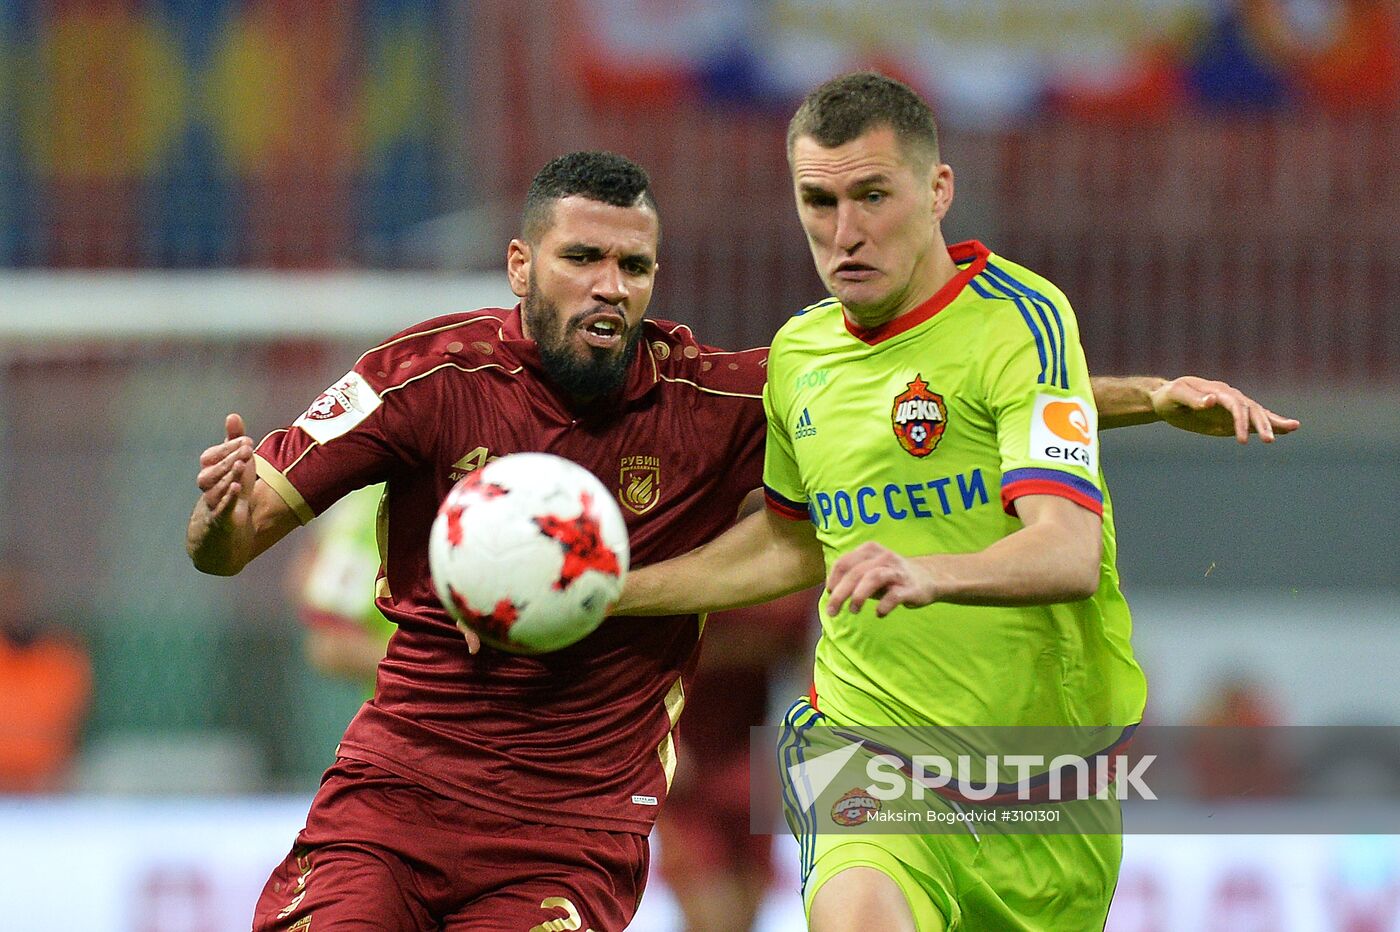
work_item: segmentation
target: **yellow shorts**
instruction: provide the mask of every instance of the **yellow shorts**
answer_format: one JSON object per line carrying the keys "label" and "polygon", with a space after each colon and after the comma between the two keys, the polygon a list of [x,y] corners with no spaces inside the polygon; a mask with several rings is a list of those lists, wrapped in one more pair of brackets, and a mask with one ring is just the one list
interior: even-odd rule
{"label": "yellow shorts", "polygon": [[960,915],[955,898],[939,878],[921,874],[914,868],[904,863],[885,843],[888,837],[868,838],[824,836],[837,844],[825,845],[818,841],[816,861],[806,880],[803,891],[805,912],[810,923],[812,905],[815,895],[825,882],[846,868],[867,867],[880,871],[899,887],[909,905],[919,932],[939,932],[952,927],[952,917]]}
{"label": "yellow shorts", "polygon": [[802,890],[808,917],[817,890],[841,870],[857,866],[874,868],[889,877],[904,894],[920,932],[996,929],[1000,932],[1080,932],[1104,928],[1121,860],[1121,837],[1112,835],[1030,835],[984,834],[980,837],[941,835],[819,835],[816,839],[814,861]]}
{"label": "yellow shorts", "polygon": [[[870,867],[888,876],[904,894],[920,932],[997,930],[1001,932],[1047,932],[1101,930],[1105,924],[1123,852],[1117,802],[1091,803],[1090,819],[1076,823],[1100,829],[1091,833],[1015,831],[995,822],[977,824],[975,830],[951,829],[943,833],[872,833],[869,825],[844,832],[812,810],[790,819],[801,849],[804,904],[809,918],[814,897],[821,886],[845,868]],[[803,702],[789,711],[779,754],[784,768],[801,759],[805,747],[821,747],[822,735],[810,733],[822,727],[823,715]]]}

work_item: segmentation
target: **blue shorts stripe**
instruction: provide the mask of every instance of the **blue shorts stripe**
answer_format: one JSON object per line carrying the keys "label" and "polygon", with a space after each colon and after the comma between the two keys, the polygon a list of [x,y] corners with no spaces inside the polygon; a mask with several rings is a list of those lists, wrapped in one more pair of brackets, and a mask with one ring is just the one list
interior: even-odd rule
{"label": "blue shorts stripe", "polygon": [[803,808],[790,783],[791,768],[798,767],[805,761],[804,752],[806,746],[805,733],[825,716],[812,708],[807,699],[800,699],[790,707],[784,717],[784,729],[778,745],[780,773],[780,781],[785,808],[792,815],[789,824],[799,844],[801,881],[804,888],[814,866],[816,821],[815,807]]}
{"label": "blue shorts stripe", "polygon": [[779,768],[779,781],[784,807],[788,817],[789,826],[799,844],[799,864],[805,864],[805,830],[801,824],[803,812],[792,792],[788,775],[793,753],[797,743],[795,716],[800,715],[804,702],[800,699],[790,707],[783,717],[783,727],[777,746],[777,764]]}
{"label": "blue shorts stripe", "polygon": [[808,814],[801,806],[793,791],[790,781],[791,770],[800,758],[800,737],[795,723],[789,719],[785,723],[783,736],[779,743],[779,776],[785,809],[789,815],[789,827],[799,845],[799,876],[804,887],[807,879],[808,841]]}

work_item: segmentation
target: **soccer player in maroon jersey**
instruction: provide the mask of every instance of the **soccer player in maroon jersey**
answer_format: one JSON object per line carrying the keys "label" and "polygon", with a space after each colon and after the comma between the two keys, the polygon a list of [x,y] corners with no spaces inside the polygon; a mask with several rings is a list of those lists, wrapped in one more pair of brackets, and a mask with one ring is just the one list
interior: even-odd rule
{"label": "soccer player in maroon jersey", "polygon": [[[745,494],[760,486],[764,423],[761,399],[766,349],[729,353],[700,344],[683,325],[643,319],[656,274],[660,224],[645,172],[624,158],[604,153],[573,153],[545,165],[527,194],[520,236],[508,245],[507,272],[520,306],[455,314],[426,321],[373,348],[289,426],[253,445],[238,414],[225,418],[225,440],[203,451],[186,547],[200,571],[229,576],[350,490],[387,481],[387,547],[375,604],[398,626],[378,673],[375,694],[349,725],[290,855],[273,872],[256,907],[254,929],[295,931],[346,927],[417,930],[623,929],[633,914],[647,876],[647,835],[675,770],[675,734],[702,624],[696,616],[611,619],[581,643],[556,653],[530,657],[469,649],[433,593],[426,557],[428,531],[439,503],[457,480],[496,455],[541,450],[576,460],[619,491],[637,566],[679,555],[716,536],[731,523]],[[1208,395],[1183,381],[1149,394],[1157,382],[1114,382],[1100,421],[1141,422],[1192,406],[1241,408],[1234,395]]]}
{"label": "soccer player in maroon jersey", "polygon": [[508,248],[508,275],[521,307],[456,314],[427,321],[374,348],[288,428],[271,433],[253,450],[237,414],[226,419],[227,440],[205,452],[187,544],[198,569],[232,574],[277,540],[359,485],[388,481],[388,542],[376,605],[398,625],[378,674],[375,696],[349,726],[291,855],[270,879],[256,911],[255,928],[291,930],[314,915],[316,929],[353,918],[397,929],[527,929],[556,920],[561,928],[623,929],[634,911],[646,877],[648,835],[675,764],[674,731],[700,631],[699,618],[614,619],[576,646],[540,657],[486,650],[472,655],[433,593],[426,558],[427,533],[439,503],[458,479],[493,456],[542,450],[579,461],[620,493],[635,561],[653,563],[710,539],[731,523],[744,496],[761,482],[763,349],[733,354],[702,346],[683,325],[643,319],[655,277],[659,222],[644,171],[616,155],[577,152],[546,165],[527,195],[521,234]]}

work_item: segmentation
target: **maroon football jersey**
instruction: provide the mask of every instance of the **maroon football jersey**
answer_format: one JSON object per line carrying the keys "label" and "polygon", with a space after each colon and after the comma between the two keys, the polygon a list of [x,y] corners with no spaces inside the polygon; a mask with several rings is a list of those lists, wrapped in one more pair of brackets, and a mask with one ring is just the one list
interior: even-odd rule
{"label": "maroon football jersey", "polygon": [[578,645],[542,656],[518,656],[487,647],[473,657],[432,590],[427,553],[429,530],[439,504],[456,481],[494,457],[539,450],[580,462],[616,493],[628,526],[633,564],[655,563],[702,545],[732,524],[744,495],[761,484],[764,419],[761,397],[767,350],[725,352],[699,344],[684,325],[648,320],[622,393],[585,411],[574,411],[545,375],[534,343],[522,336],[519,308],[446,316],[419,324],[369,352],[289,428],[271,433],[258,447],[258,472],[306,522],[357,486],[387,481],[387,573],[379,583],[377,605],[398,627],[379,669],[375,695],[349,725],[338,754],[374,764],[446,795],[520,820],[648,833],[675,765],[675,730],[694,663],[701,621],[695,616],[609,619]]}

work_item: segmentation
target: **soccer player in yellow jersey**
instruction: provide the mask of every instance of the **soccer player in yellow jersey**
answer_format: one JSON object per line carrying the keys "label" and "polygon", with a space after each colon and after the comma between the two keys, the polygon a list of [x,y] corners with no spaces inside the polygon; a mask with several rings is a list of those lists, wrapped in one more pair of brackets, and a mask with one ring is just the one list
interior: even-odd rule
{"label": "soccer player in yellow jersey", "polygon": [[[809,95],[789,125],[788,152],[799,214],[818,270],[832,296],[785,323],[772,344],[765,397],[768,428],[764,478],[770,508],[695,552],[633,573],[618,612],[713,610],[764,601],[826,577],[827,591],[811,701],[789,712],[789,726],[1086,726],[1120,734],[1138,723],[1145,699],[1145,681],[1131,651],[1128,609],[1118,586],[1111,508],[1098,465],[1098,418],[1073,311],[1055,285],[976,242],[946,245],[940,226],[954,196],[953,172],[940,161],[934,119],[927,105],[906,86],[877,74],[855,74],[832,80]],[[1116,880],[1122,838],[1109,834],[824,835],[804,840],[804,896],[813,930],[1085,930],[1103,927]],[[1296,426],[1252,405],[1243,417],[1266,438]]]}

